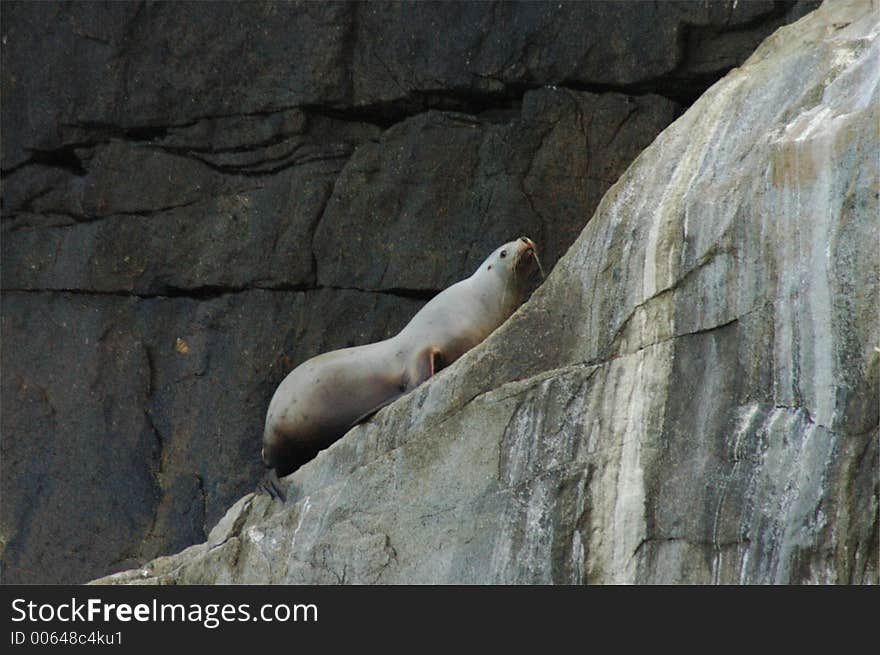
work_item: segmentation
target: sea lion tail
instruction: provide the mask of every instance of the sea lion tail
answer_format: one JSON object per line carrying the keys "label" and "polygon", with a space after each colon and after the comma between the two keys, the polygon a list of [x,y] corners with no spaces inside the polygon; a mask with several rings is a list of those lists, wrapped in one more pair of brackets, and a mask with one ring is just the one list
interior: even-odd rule
{"label": "sea lion tail", "polygon": [[286,494],[279,479],[275,468],[267,468],[265,475],[256,488],[256,494],[264,493],[268,495],[273,499],[279,499],[283,505],[286,501]]}

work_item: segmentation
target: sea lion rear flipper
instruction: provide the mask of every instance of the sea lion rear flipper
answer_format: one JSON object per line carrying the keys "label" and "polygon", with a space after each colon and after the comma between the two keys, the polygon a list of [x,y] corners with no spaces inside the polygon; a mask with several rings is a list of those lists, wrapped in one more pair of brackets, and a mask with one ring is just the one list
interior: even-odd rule
{"label": "sea lion rear flipper", "polygon": [[273,499],[280,499],[282,503],[286,503],[286,494],[282,487],[281,483],[274,468],[269,468],[264,477],[258,485],[256,491],[258,493],[264,493],[268,495]]}

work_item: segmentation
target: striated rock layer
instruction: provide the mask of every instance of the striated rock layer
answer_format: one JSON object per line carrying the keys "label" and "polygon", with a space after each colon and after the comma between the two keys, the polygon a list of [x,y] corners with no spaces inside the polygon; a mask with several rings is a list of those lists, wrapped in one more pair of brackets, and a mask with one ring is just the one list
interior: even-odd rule
{"label": "striated rock layer", "polygon": [[604,198],[589,224],[530,301],[488,340],[428,383],[389,407],[287,479],[290,498],[285,506],[249,494],[236,503],[203,543],[101,582],[204,583],[245,582],[302,583],[878,583],[878,407],[880,364],[878,312],[878,120],[880,116],[880,17],[876,5],[833,2],[768,38],[748,61],[714,86],[640,155]]}

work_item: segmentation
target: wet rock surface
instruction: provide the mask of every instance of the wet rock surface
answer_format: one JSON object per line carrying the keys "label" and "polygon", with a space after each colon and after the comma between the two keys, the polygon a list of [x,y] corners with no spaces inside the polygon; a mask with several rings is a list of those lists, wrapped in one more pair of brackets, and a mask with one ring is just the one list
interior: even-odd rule
{"label": "wet rock surface", "polygon": [[[715,80],[745,59],[765,36],[815,7],[815,3],[662,3],[655,7],[577,3],[463,3],[446,7],[381,3],[218,3],[207,13],[197,4],[12,3],[2,4],[2,240],[2,496],[0,537],[3,582],[78,582],[201,542],[228,507],[260,477],[259,445],[265,409],[276,385],[294,365],[323,350],[376,340],[396,333],[432,294],[465,275],[499,242],[524,233],[537,240],[548,272],[573,243],[608,189],[643,149]],[[353,556],[384,533],[340,526]],[[377,544],[375,557],[359,565],[366,580],[394,550]],[[553,362],[569,337],[544,346]],[[438,29],[452,51],[436,52]]]}

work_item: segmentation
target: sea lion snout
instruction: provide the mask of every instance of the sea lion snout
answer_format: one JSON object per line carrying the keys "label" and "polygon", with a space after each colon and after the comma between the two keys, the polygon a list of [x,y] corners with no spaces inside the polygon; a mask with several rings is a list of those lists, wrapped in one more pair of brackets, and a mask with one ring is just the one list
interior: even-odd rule
{"label": "sea lion snout", "polygon": [[545,275],[538,256],[536,245],[531,239],[525,236],[522,236],[518,239],[519,243],[524,244],[524,247],[521,247],[521,254],[520,261],[526,254],[531,255],[531,258],[536,265],[542,279],[544,279]]}

